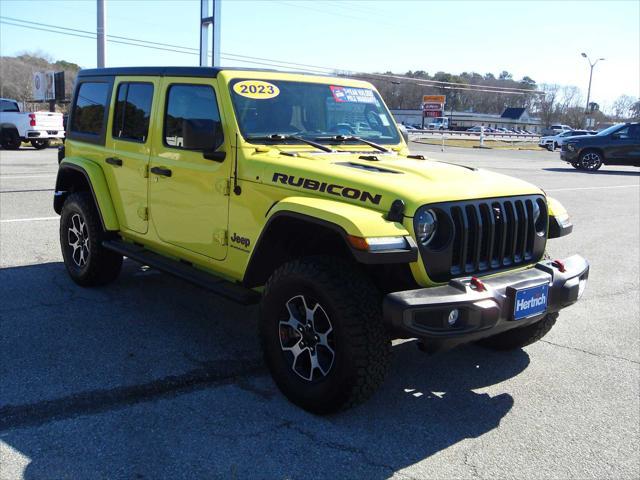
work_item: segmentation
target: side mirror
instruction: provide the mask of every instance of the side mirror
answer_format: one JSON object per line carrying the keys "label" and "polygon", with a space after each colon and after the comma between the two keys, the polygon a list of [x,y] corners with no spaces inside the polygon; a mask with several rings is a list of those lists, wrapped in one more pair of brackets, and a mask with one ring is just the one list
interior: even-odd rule
{"label": "side mirror", "polygon": [[226,157],[226,152],[224,151],[204,151],[202,156],[206,159],[215,161],[220,163],[224,161]]}

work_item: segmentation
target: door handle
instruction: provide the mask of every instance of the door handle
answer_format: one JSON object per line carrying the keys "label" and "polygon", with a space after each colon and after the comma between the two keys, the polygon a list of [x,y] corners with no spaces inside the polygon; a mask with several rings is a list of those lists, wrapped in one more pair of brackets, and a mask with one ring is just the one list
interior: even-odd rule
{"label": "door handle", "polygon": [[122,166],[123,162],[121,159],[113,157],[109,157],[105,159],[106,163],[116,166]]}
{"label": "door handle", "polygon": [[169,177],[171,177],[172,173],[173,172],[169,169],[161,167],[152,167],[150,170],[152,174],[159,175]]}

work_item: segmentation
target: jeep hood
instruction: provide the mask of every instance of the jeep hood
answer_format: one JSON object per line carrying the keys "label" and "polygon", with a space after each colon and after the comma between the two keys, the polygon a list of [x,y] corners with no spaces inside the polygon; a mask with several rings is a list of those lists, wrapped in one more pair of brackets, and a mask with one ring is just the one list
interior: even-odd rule
{"label": "jeep hood", "polygon": [[262,183],[293,190],[304,195],[318,195],[341,200],[386,212],[394,200],[401,199],[406,203],[406,216],[412,216],[417,208],[428,203],[543,193],[538,187],[518,179],[485,170],[455,165],[430,159],[422,160],[408,158],[402,155],[384,154],[374,152],[311,154],[299,152],[299,156],[293,157],[271,152],[250,157],[260,165]]}

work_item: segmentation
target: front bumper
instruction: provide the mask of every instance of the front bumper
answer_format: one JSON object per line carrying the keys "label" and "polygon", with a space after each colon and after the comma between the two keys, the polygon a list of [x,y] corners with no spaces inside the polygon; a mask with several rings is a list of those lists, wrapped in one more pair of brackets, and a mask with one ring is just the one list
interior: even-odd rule
{"label": "front bumper", "polygon": [[578,152],[576,151],[570,152],[572,151],[565,150],[563,149],[560,153],[560,159],[566,162],[572,163],[578,160],[579,156]]}
{"label": "front bumper", "polygon": [[[417,337],[426,341],[433,349],[446,348],[487,337],[539,321],[547,314],[556,312],[576,302],[584,290],[589,272],[589,264],[582,256],[574,255],[562,261],[562,265],[549,260],[539,262],[533,267],[522,271],[509,273],[481,280],[486,290],[480,289],[472,283],[471,278],[452,279],[447,286],[427,288],[391,293],[385,296],[383,304],[383,316],[385,324],[397,338]],[[514,303],[517,290],[539,285],[548,284],[547,311],[521,320],[513,320]],[[454,309],[458,309],[458,319],[452,326],[448,322],[449,314]],[[581,290],[580,282],[584,282]]]}

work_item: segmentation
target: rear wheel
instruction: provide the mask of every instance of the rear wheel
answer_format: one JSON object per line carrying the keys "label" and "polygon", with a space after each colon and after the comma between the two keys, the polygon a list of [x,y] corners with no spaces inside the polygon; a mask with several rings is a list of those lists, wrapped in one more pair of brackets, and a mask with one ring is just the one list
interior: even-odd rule
{"label": "rear wheel", "polygon": [[102,242],[106,237],[97,211],[89,192],[78,192],[68,196],[63,206],[60,223],[60,240],[64,262],[70,276],[78,285],[89,286],[103,285],[112,281],[118,276],[122,265],[122,256],[103,247]]}
{"label": "rear wheel", "polygon": [[1,139],[0,141],[3,148],[7,150],[15,150],[19,149],[22,143],[18,135],[17,131],[13,130],[3,130],[2,133]]}
{"label": "rear wheel", "polygon": [[289,262],[276,270],[265,286],[260,315],[260,334],[265,360],[277,385],[289,400],[308,411],[319,414],[325,414],[348,408],[367,400],[384,380],[390,358],[390,342],[382,324],[381,297],[369,279],[352,264],[330,257],[310,257]]}
{"label": "rear wheel", "polygon": [[44,149],[49,147],[51,143],[50,140],[46,139],[42,139],[40,140],[31,140],[31,145],[36,149],[41,150],[39,149]]}
{"label": "rear wheel", "polygon": [[588,171],[595,171],[599,169],[602,165],[603,161],[602,155],[600,152],[593,150],[589,150],[584,152],[580,155],[579,164],[582,169]]}

